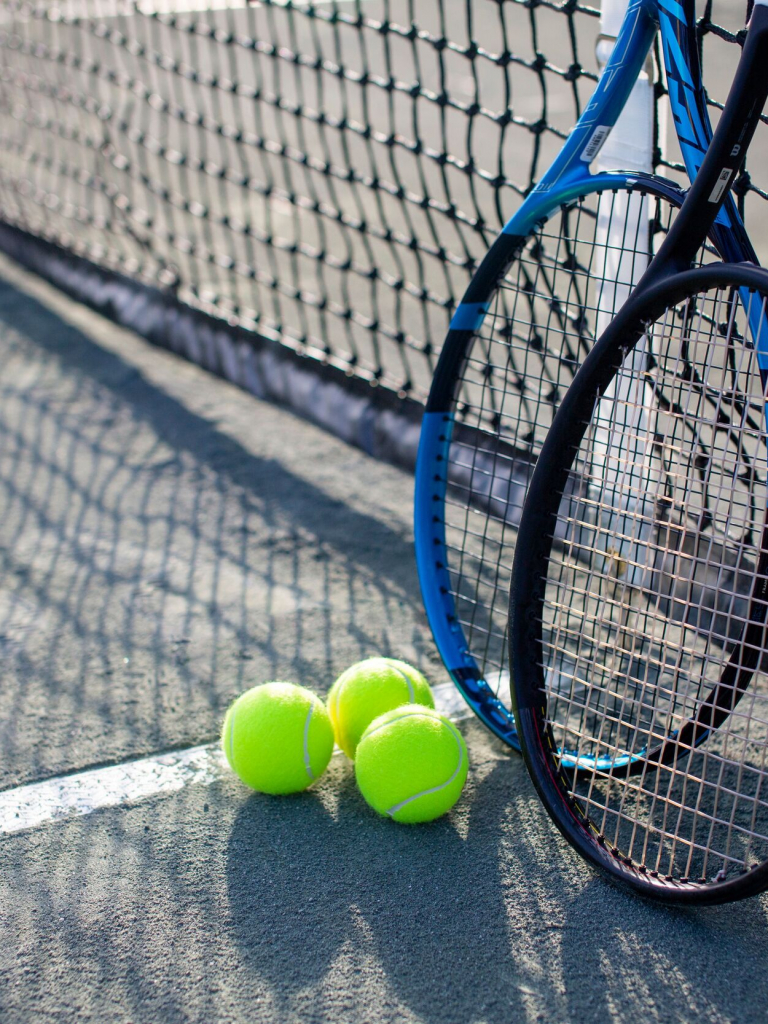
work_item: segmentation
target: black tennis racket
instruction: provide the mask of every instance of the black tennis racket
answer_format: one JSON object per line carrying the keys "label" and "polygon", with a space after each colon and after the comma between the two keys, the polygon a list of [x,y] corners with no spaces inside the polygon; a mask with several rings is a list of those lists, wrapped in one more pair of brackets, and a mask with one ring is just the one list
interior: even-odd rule
{"label": "black tennis racket", "polygon": [[724,902],[768,887],[768,656],[765,652],[768,573],[766,398],[768,391],[768,273],[746,264],[725,264],[689,269],[746,154],[768,94],[768,0],[755,5],[736,79],[705,161],[665,242],[631,297],[587,357],[555,417],[530,483],[514,561],[510,609],[510,651],[513,667],[512,702],[527,767],[550,814],[570,843],[600,868],[652,896],[671,901]]}

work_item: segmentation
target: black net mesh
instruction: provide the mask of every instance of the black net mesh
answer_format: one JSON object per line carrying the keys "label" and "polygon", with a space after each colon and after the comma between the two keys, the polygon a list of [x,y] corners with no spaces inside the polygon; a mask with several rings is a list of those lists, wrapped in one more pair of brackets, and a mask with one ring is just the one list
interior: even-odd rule
{"label": "black net mesh", "polygon": [[[420,0],[333,0],[323,3],[227,0],[63,0],[59,3],[7,0],[0,14],[0,213],[3,219],[108,269],[160,288],[184,303],[400,393],[422,399],[453,308],[491,239],[554,155],[595,85],[599,5],[567,0]],[[722,77],[713,83],[713,113],[724,97],[744,21],[743,3],[699,4],[701,52]],[[680,171],[676,152],[657,150],[656,159],[672,175]],[[763,195],[744,178],[741,191]]]}

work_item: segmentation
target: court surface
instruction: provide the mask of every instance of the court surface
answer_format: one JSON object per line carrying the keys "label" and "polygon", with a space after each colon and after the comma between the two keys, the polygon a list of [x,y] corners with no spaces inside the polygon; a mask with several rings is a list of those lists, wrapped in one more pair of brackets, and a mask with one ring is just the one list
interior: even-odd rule
{"label": "court surface", "polygon": [[[430,826],[407,828],[376,818],[357,795],[350,764],[340,755],[314,792],[283,800],[250,795],[222,769],[212,744],[229,699],[248,686],[269,678],[287,678],[326,691],[336,673],[358,658],[380,651],[415,661],[439,687],[446,683],[421,611],[412,550],[410,476],[377,463],[275,406],[266,405],[99,318],[5,261],[0,266],[0,660],[0,1019],[6,1024],[64,1021],[349,1024],[368,1022],[604,1024],[611,1021],[763,1021],[768,1000],[768,896],[721,908],[681,911],[648,904],[593,875],[559,839],[538,804],[521,762],[467,718],[461,719],[473,764],[465,796],[450,816]],[[32,817],[22,822],[9,811],[13,798]]]}

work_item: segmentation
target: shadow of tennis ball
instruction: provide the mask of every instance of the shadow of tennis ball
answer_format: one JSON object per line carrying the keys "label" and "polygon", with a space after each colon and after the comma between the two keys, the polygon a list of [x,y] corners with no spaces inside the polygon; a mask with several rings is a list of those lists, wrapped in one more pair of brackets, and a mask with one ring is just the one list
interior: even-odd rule
{"label": "shadow of tennis ball", "polygon": [[537,922],[544,915],[540,900],[565,891],[556,866],[550,868],[544,892],[526,881],[542,868],[537,862],[539,835],[518,834],[517,821],[527,813],[539,817],[549,836],[549,824],[525,785],[525,774],[520,760],[507,754],[474,766],[465,794],[450,814],[426,825],[402,825],[378,816],[366,804],[355,785],[352,764],[337,756],[319,786],[294,797],[272,798],[255,795],[246,800],[236,817],[227,852],[227,882],[231,928],[245,968],[269,988],[286,1019],[310,998],[315,1009],[331,1012],[331,997],[344,998],[345,1024],[364,1024],[373,1005],[386,998],[427,1024],[503,1024],[528,1018],[520,991],[546,972],[526,926],[518,926],[518,920]]}
{"label": "shadow of tennis ball", "polygon": [[[370,816],[359,825],[366,839],[356,847],[360,880],[356,900],[381,964],[399,999],[429,1024],[453,1024],[457,1021],[501,1024],[527,1018],[520,996],[512,937],[509,930],[499,852],[500,822],[506,803],[501,782],[509,786],[509,763],[504,759],[478,782],[472,773],[466,792],[453,812],[429,824],[409,826]],[[493,798],[485,800],[486,789],[493,789]]]}
{"label": "shadow of tennis ball", "polygon": [[271,986],[277,999],[319,984],[350,931],[349,900],[343,886],[343,843],[339,827],[314,790],[292,796],[272,797],[255,793],[245,801],[235,820],[229,840],[227,856],[227,884],[229,912],[234,941],[243,953],[244,962]]}

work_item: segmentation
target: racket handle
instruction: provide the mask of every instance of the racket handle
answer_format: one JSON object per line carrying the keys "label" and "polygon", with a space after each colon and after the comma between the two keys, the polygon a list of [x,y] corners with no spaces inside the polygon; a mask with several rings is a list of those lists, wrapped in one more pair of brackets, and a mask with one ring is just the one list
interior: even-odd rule
{"label": "racket handle", "polygon": [[669,275],[689,268],[715,222],[719,212],[743,164],[768,96],[768,5],[756,4],[751,17],[743,50],[723,112],[710,145],[684,204],[654,260],[638,286],[638,293]]}

